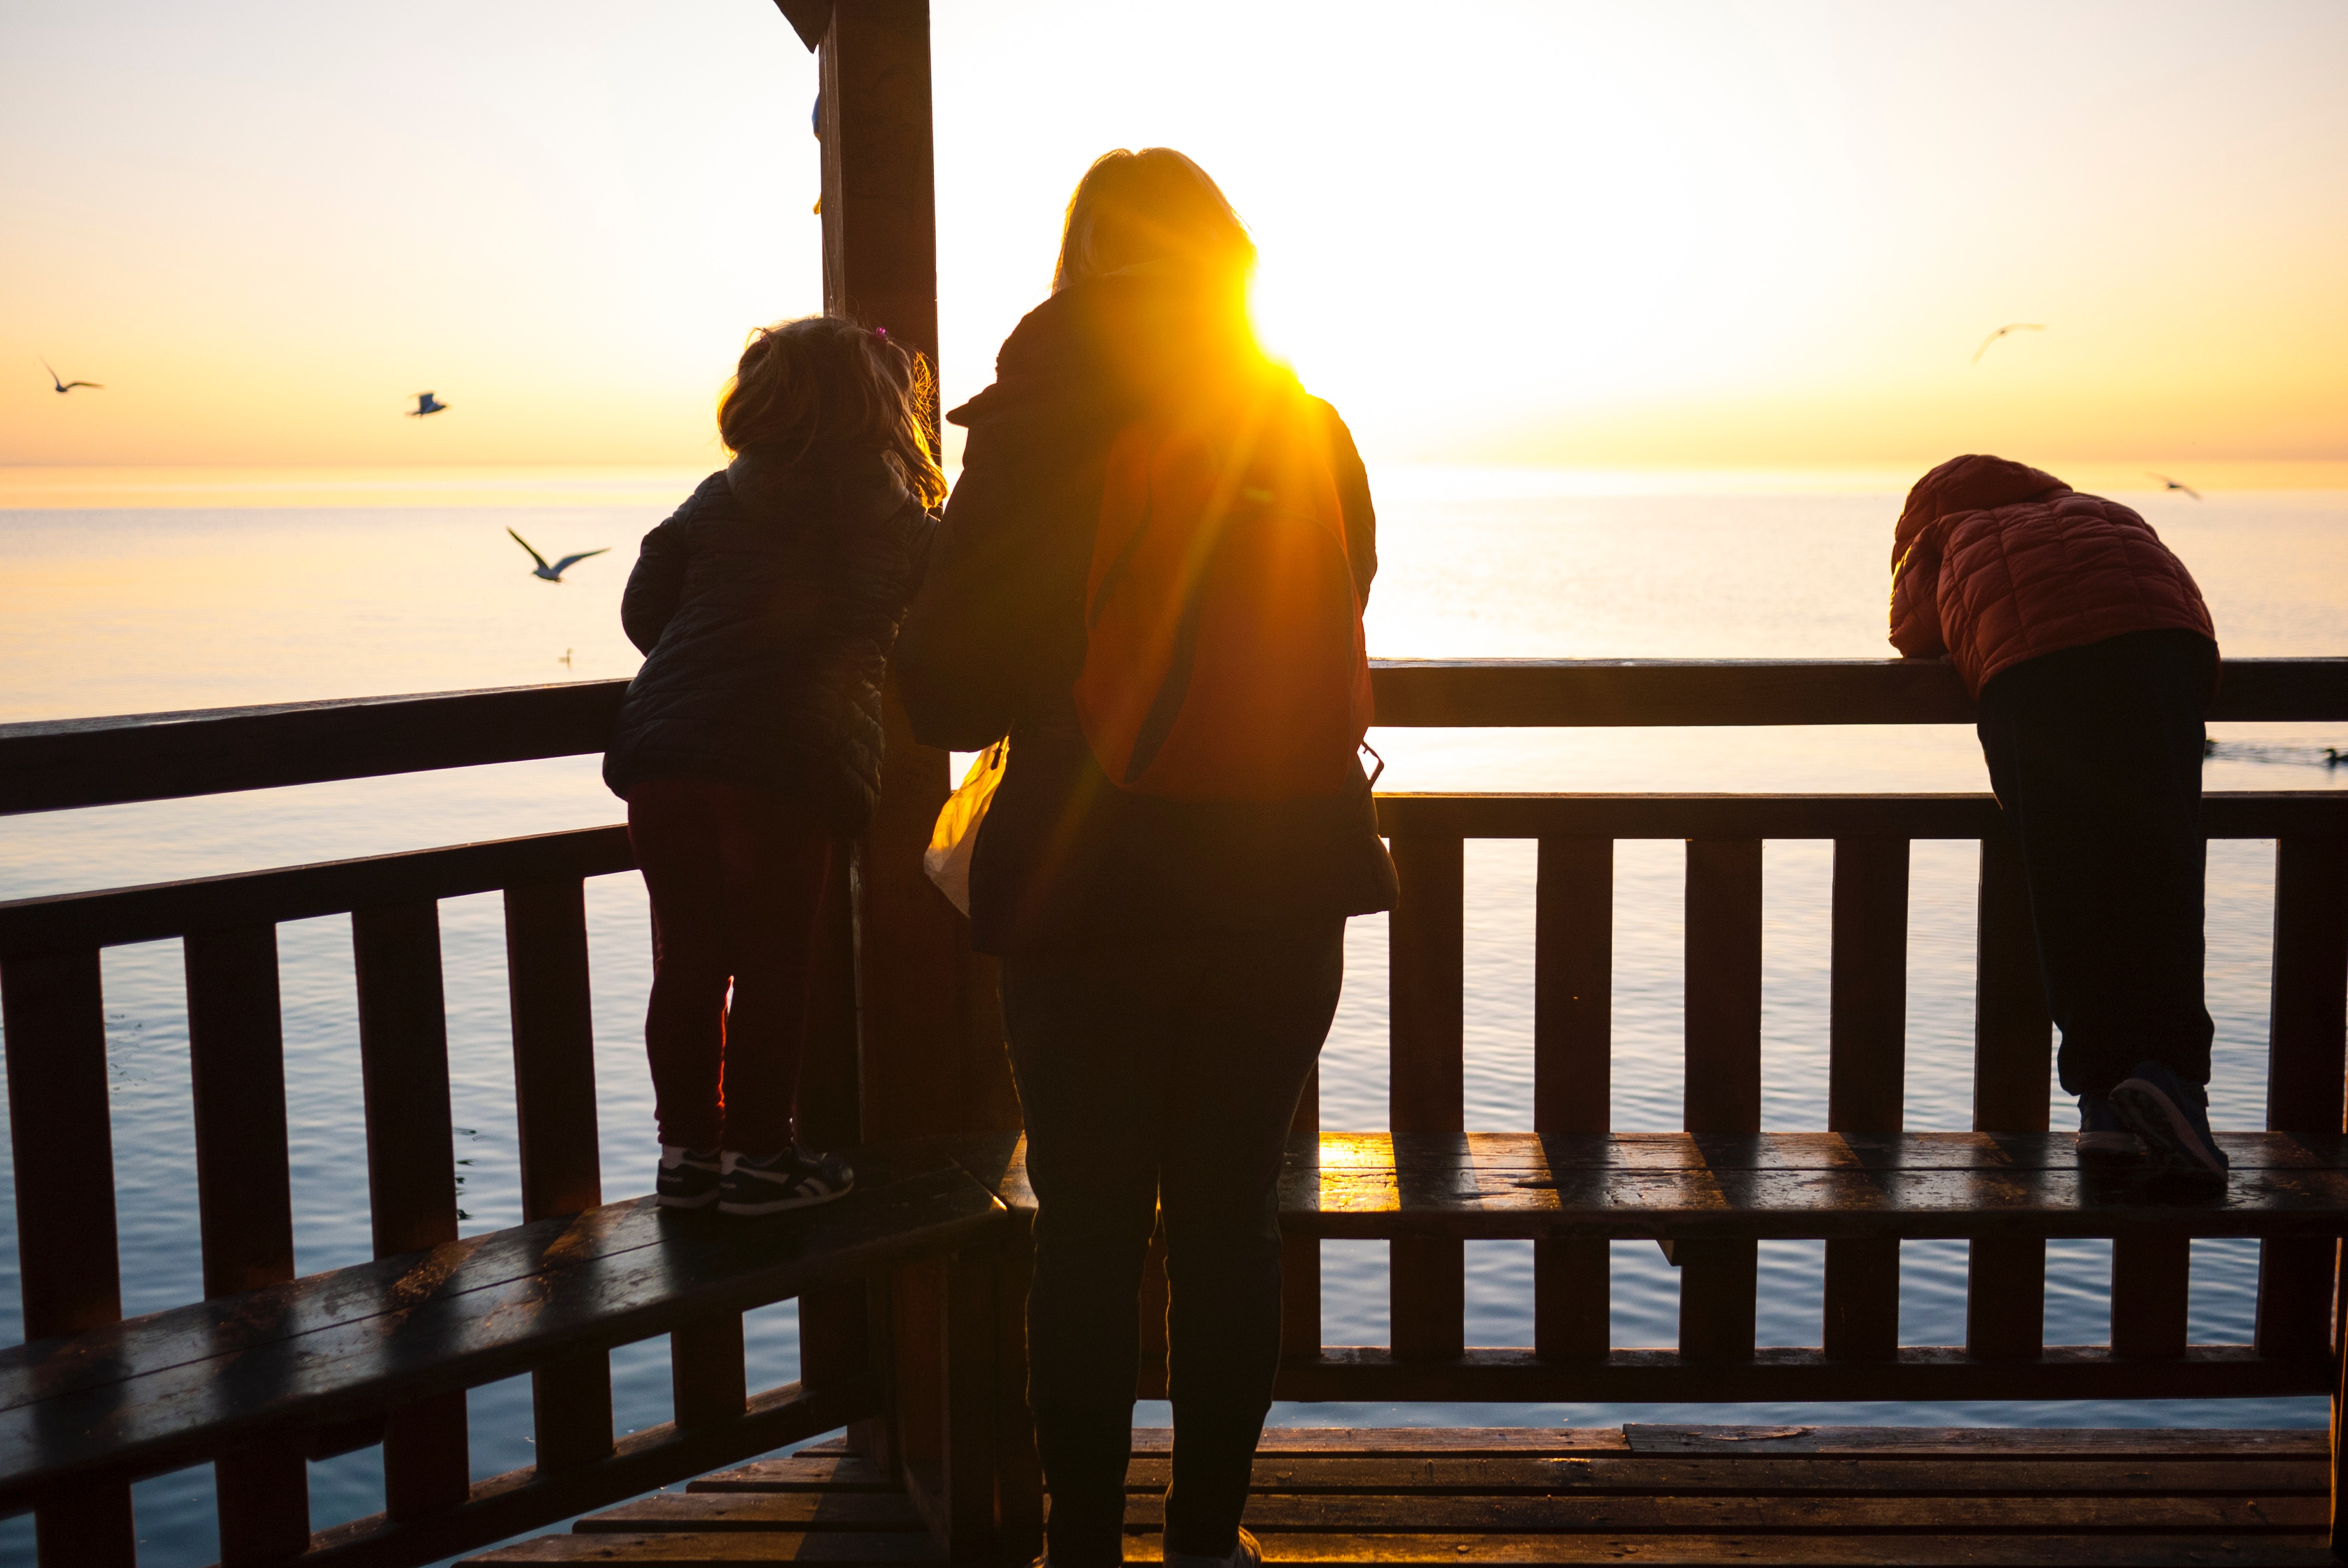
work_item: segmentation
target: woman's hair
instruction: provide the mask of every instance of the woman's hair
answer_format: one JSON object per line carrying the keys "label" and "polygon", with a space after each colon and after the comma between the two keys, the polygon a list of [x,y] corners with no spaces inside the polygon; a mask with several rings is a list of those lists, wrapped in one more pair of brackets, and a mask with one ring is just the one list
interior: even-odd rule
{"label": "woman's hair", "polygon": [[821,446],[879,452],[924,506],[935,506],[948,490],[934,456],[925,415],[935,395],[933,374],[924,356],[887,338],[884,333],[834,317],[815,316],[754,329],[717,406],[721,439],[731,452],[769,451],[795,460]]}
{"label": "woman's hair", "polygon": [[1248,231],[1214,180],[1191,159],[1169,148],[1148,148],[1137,152],[1118,148],[1101,156],[1089,168],[1070,198],[1053,287],[1055,292],[1080,282],[1145,261],[1173,259],[1241,278],[1255,262],[1256,250]]}

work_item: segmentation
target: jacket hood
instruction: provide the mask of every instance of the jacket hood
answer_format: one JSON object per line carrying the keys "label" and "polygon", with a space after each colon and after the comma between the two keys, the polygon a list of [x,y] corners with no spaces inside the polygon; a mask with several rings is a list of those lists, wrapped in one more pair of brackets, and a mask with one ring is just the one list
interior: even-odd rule
{"label": "jacket hood", "polygon": [[1897,525],[1891,562],[1895,569],[1918,532],[1942,517],[1994,508],[2056,494],[2070,494],[2071,487],[2052,475],[2020,463],[1989,455],[1967,455],[1952,458],[1930,471],[1910,488]]}
{"label": "jacket hood", "polygon": [[970,426],[1006,405],[1070,394],[1143,403],[1262,362],[1240,298],[1207,273],[1169,261],[1151,261],[1084,281],[1056,292],[1025,316],[998,353],[995,382],[946,416],[951,423]]}

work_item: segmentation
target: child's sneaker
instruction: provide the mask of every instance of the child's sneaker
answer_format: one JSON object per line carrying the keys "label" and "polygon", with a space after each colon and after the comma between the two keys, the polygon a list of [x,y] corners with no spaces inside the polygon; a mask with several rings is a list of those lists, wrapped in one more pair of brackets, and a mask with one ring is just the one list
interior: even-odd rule
{"label": "child's sneaker", "polygon": [[2075,1141],[2075,1151],[2081,1156],[2135,1157],[2143,1152],[2137,1138],[2123,1127],[2108,1097],[2081,1095],[2078,1100],[2080,1121]]}
{"label": "child's sneaker", "polygon": [[2110,1102],[2121,1122],[2138,1136],[2150,1158],[2166,1171],[2222,1179],[2230,1167],[2227,1157],[2215,1143],[2208,1122],[2206,1091],[2186,1083],[2166,1064],[2148,1061],[2138,1063],[2132,1075],[2113,1090]]}
{"label": "child's sneaker", "polygon": [[1162,1562],[1169,1568],[1261,1568],[1263,1559],[1259,1542],[1242,1527],[1238,1532],[1235,1546],[1229,1555],[1216,1556],[1176,1553],[1169,1549],[1162,1549]]}
{"label": "child's sneaker", "polygon": [[718,1199],[722,1172],[719,1150],[695,1151],[677,1145],[663,1144],[656,1182],[658,1207],[694,1209],[706,1206]]}
{"label": "child's sneaker", "polygon": [[853,1172],[838,1155],[815,1153],[792,1144],[775,1155],[755,1160],[729,1150],[724,1155],[718,1206],[722,1213],[737,1215],[761,1215],[822,1204],[845,1195],[853,1185]]}

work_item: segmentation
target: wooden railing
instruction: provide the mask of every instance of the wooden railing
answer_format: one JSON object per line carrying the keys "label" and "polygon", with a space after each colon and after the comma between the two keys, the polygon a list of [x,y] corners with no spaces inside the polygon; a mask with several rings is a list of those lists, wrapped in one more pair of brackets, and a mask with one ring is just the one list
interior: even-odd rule
{"label": "wooden railing", "polygon": [[[376,1254],[435,1245],[457,1234],[436,901],[505,891],[525,1218],[564,1213],[599,1201],[582,879],[632,867],[623,832],[601,829],[0,905],[0,947],[26,1337],[38,1340],[108,1324],[120,1315],[98,949],[176,936],[185,944],[206,1293],[226,1295],[293,1276],[274,925],[348,910],[355,946]],[[1405,891],[1392,919],[1392,1127],[1398,1135],[1463,1131],[1463,843],[1473,836],[1538,839],[1534,1127],[1546,1133],[1607,1130],[1612,841],[1643,836],[1686,839],[1687,1128],[1728,1133],[1758,1130],[1762,841],[1798,836],[1835,841],[1829,1128],[1856,1134],[1898,1130],[1902,1099],[1907,845],[1917,837],[1982,841],[1974,1126],[1995,1132],[2044,1129],[2050,1042],[2019,870],[1989,798],[1978,795],[1414,795],[1381,798]],[[1756,1353],[1754,1241],[1684,1242],[1680,1352],[1616,1351],[1607,1343],[1605,1242],[1540,1240],[1535,1346],[1466,1348],[1462,1242],[1429,1235],[1393,1242],[1391,1348],[1322,1348],[1316,1243],[1292,1243],[1284,1395],[1310,1399],[1951,1398],[1944,1362],[2001,1367],[1995,1396],[2319,1391],[2331,1336],[2335,1245],[2328,1240],[2265,1243],[2255,1350],[2216,1358],[2183,1345],[2187,1249],[2166,1236],[2115,1247],[2115,1354],[2042,1350],[2043,1242],[1976,1240],[1966,1347],[1902,1352],[1896,1342],[1897,1241],[1829,1241],[1822,1348]],[[0,726],[0,814],[46,811],[600,752],[623,683],[596,683]],[[1386,661],[1375,671],[1381,723],[1408,726],[1963,723],[1972,706],[1946,665],[1882,661]],[[2279,842],[2269,1125],[2338,1134],[2348,973],[2348,793],[2212,795],[2204,818],[2210,835]],[[462,1399],[442,1397],[396,1410],[383,1426],[314,1439],[309,1448],[384,1440],[388,1514],[313,1536],[311,1553],[391,1563],[427,1561],[464,1535],[414,1527],[482,1501],[467,1479]],[[308,1522],[302,1452],[259,1447],[219,1467],[224,1554],[273,1561]],[[2231,661],[2213,718],[2348,722],[2348,660]],[[611,1450],[608,1366],[542,1368],[536,1405],[543,1465]],[[744,1401],[739,1319],[674,1337],[679,1432]],[[843,927],[822,1031],[847,1050],[845,1074],[813,1091],[828,1139],[855,1138],[854,1003]],[[862,1294],[804,1303],[807,1381],[863,1352]],[[890,1335],[936,1335],[912,1303]],[[757,1430],[767,1447],[797,1430],[780,1418]],[[808,1404],[808,1419],[845,1419],[838,1401]],[[128,1510],[127,1491],[74,1509]],[[900,1461],[935,1460],[908,1436]]]}

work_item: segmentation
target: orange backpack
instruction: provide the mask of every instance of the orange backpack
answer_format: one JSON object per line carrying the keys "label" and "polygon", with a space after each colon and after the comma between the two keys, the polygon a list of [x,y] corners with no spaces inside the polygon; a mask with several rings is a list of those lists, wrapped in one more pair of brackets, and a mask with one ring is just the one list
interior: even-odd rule
{"label": "orange backpack", "polygon": [[1357,754],[1373,712],[1361,614],[1323,412],[1291,377],[1265,376],[1243,396],[1151,416],[1127,427],[1114,439],[1087,581],[1086,659],[1074,690],[1080,721],[1096,758],[1113,784],[1138,794],[1187,800],[1272,801],[1340,795],[1361,787]]}

